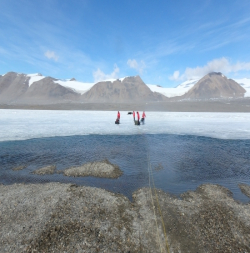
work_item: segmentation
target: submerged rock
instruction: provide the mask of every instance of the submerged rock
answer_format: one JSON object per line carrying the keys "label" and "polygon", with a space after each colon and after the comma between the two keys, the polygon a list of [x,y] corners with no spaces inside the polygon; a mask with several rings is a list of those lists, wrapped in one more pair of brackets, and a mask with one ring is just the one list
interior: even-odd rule
{"label": "submerged rock", "polygon": [[65,170],[64,171],[64,175],[67,176],[80,177],[91,176],[95,177],[112,178],[117,178],[122,175],[122,172],[118,166],[110,163],[107,159],[103,161],[99,162],[92,162],[84,164],[78,167],[72,167]]}
{"label": "submerged rock", "polygon": [[31,173],[39,175],[54,174],[55,172],[56,167],[55,165],[51,165],[49,166],[43,167],[36,170]]}
{"label": "submerged rock", "polygon": [[27,167],[25,166],[27,165],[20,165],[22,166],[15,167],[11,170],[16,171],[22,170]]}

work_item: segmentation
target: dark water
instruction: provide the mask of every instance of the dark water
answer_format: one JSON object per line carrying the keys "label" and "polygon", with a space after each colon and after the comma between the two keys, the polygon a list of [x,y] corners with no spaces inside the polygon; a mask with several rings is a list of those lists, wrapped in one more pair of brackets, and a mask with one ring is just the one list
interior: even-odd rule
{"label": "dark water", "polygon": [[[250,140],[225,140],[194,136],[158,134],[159,135],[91,135],[81,136],[59,137],[35,139],[20,141],[14,141],[0,142],[0,183],[9,184],[18,182],[33,183],[41,183],[53,181],[67,183],[72,182],[81,185],[95,186],[104,188],[114,192],[118,192],[126,195],[131,199],[132,192],[139,188],[149,185],[149,181],[148,166],[150,162],[156,187],[178,195],[187,190],[194,190],[199,185],[203,183],[213,183],[222,185],[230,189],[233,193],[235,199],[245,202],[250,200],[244,195],[243,195],[238,187],[238,183],[245,183],[250,184]],[[44,166],[56,164],[58,171],[72,166],[77,166],[90,161],[100,161],[107,158],[112,163],[119,165],[124,174],[118,179],[105,179],[90,177],[80,178],[66,177],[60,174],[40,176],[31,174],[33,170]],[[23,171],[12,171],[13,168],[21,165],[28,165]]]}

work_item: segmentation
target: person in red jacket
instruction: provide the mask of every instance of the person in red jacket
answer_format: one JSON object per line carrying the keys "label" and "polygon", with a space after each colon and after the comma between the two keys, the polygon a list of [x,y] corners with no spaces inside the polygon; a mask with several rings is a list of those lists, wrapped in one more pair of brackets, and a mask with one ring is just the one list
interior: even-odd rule
{"label": "person in red jacket", "polygon": [[146,115],[144,111],[143,110],[141,122],[143,125],[145,123],[145,119]]}
{"label": "person in red jacket", "polygon": [[137,110],[137,115],[138,123],[140,120],[140,116],[138,111]]}
{"label": "person in red jacket", "polygon": [[135,123],[135,111],[133,111],[133,117]]}
{"label": "person in red jacket", "polygon": [[120,124],[120,112],[118,110],[117,116],[117,120],[116,118],[115,124]]}

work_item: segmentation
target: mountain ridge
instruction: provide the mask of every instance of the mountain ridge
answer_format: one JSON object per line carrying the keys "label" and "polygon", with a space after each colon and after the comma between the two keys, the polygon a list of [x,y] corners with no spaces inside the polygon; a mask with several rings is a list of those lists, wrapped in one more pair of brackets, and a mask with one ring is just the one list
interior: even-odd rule
{"label": "mountain ridge", "polygon": [[[9,72],[0,76],[0,103],[5,104],[28,104],[73,103],[133,103],[158,102],[188,99],[209,99],[214,98],[218,99],[229,98],[237,98],[246,96],[250,96],[250,79],[239,79],[240,85],[231,79],[226,78],[223,74],[214,72],[209,74],[198,80],[189,80],[182,83],[175,88],[166,88],[156,85],[145,84],[139,76],[133,76],[116,79],[112,79],[95,83],[85,83],[75,80],[75,78],[64,80],[44,76],[40,73],[32,74],[26,74],[13,72]],[[219,76],[221,83],[229,82],[231,84],[223,91],[217,87],[224,86],[218,83],[216,85],[217,92],[211,91],[215,87],[211,88],[211,80],[205,85],[204,78],[212,78],[212,76]],[[202,88],[196,88],[200,85],[202,81],[204,91],[204,84],[207,88],[206,93],[211,95],[209,96],[201,92]],[[230,85],[234,85],[233,89]]]}
{"label": "mountain ridge", "polygon": [[134,76],[132,77],[126,77],[121,80],[119,79],[112,81],[104,81],[96,83],[91,89],[82,95],[84,100],[85,99],[90,102],[115,102],[142,101],[163,101],[167,99],[164,95],[156,92],[152,92],[149,87],[145,84],[139,76]]}

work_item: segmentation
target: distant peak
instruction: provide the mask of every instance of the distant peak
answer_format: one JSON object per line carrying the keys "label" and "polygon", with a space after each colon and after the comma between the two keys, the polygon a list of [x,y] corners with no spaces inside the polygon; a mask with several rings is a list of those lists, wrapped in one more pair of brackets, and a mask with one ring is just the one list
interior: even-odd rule
{"label": "distant peak", "polygon": [[42,74],[40,73],[36,73],[32,74],[27,74],[27,76],[31,77],[38,76],[42,76]]}
{"label": "distant peak", "polygon": [[217,76],[215,75],[219,76],[217,75],[222,76],[224,75],[220,72],[212,72],[207,75],[212,76]]}
{"label": "distant peak", "polygon": [[68,81],[76,81],[76,79],[74,78],[72,78]]}

